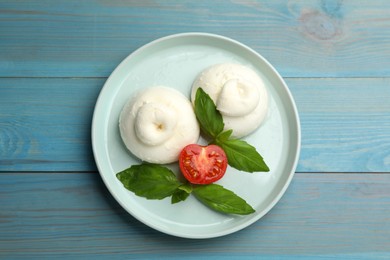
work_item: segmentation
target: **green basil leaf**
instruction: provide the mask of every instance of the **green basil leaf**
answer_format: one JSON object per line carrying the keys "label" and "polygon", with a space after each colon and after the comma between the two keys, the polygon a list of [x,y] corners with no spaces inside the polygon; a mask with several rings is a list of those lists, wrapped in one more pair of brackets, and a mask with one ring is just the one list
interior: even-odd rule
{"label": "green basil leaf", "polygon": [[190,194],[183,190],[177,189],[173,194],[171,198],[171,204],[173,204],[186,200]]}
{"label": "green basil leaf", "polygon": [[223,142],[227,141],[230,137],[233,131],[234,130],[229,129],[229,130],[224,131],[219,134],[216,138],[219,142]]}
{"label": "green basil leaf", "polygon": [[171,199],[171,203],[173,204],[177,203],[181,201],[183,201],[188,198],[188,197],[192,191],[192,186],[188,183],[187,183],[178,187],[176,191],[173,194]]}
{"label": "green basil leaf", "polygon": [[181,184],[177,179],[174,173],[169,169],[165,167],[159,165],[151,164],[143,164],[139,165],[134,165],[127,169],[116,174],[117,178],[121,181],[125,188],[133,192],[138,196],[147,198],[148,199],[162,199],[172,195],[177,189]]}
{"label": "green basil leaf", "polygon": [[268,172],[269,168],[264,161],[263,157],[257,152],[255,148],[246,142],[242,140],[235,139],[227,140],[216,139],[215,141],[217,145],[218,145],[223,149],[226,154],[228,160],[228,164],[234,168],[242,171],[251,172]]}
{"label": "green basil leaf", "polygon": [[207,206],[219,212],[229,214],[234,214],[245,215],[250,214],[256,211],[243,199],[237,195],[233,192],[227,189],[222,186],[215,184],[210,184],[208,185],[199,185],[194,188],[193,192],[197,199]]}
{"label": "green basil leaf", "polygon": [[202,88],[198,88],[196,94],[194,111],[199,122],[201,128],[204,133],[213,138],[216,138],[218,134],[222,132],[224,127],[223,119],[221,113],[217,110],[213,101],[210,97]]}
{"label": "green basil leaf", "polygon": [[181,190],[182,190],[188,193],[189,194],[191,193],[193,189],[192,185],[188,182],[184,184],[183,184],[177,188]]}

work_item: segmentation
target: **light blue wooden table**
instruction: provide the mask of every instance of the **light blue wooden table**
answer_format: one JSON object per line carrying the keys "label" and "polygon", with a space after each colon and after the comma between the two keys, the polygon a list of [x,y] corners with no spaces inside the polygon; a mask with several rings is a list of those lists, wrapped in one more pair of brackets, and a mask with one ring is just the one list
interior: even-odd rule
{"label": "light blue wooden table", "polygon": [[[390,2],[385,0],[357,1],[256,1],[249,0],[223,1],[112,1],[105,0],[49,1],[0,1],[0,258],[73,258],[196,259],[200,258],[221,259],[299,259],[339,258],[344,259],[390,259]],[[302,131],[302,148],[297,171],[291,184],[283,198],[266,216],[244,230],[220,238],[201,240],[183,239],[163,234],[144,225],[127,213],[113,198],[104,185],[97,171],[92,153],[90,132],[93,109],[98,95],[108,76],[121,60],[141,46],[160,37],[181,32],[203,32],[220,34],[248,45],[269,60],[285,79],[294,97],[300,114]]]}

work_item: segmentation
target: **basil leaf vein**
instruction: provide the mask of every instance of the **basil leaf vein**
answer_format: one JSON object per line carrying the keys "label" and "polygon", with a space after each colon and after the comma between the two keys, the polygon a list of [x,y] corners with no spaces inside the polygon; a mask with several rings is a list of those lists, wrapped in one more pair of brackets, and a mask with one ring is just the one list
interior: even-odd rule
{"label": "basil leaf vein", "polygon": [[256,211],[243,199],[231,191],[218,184],[210,184],[208,185],[201,185],[194,187],[193,192],[197,199],[210,208],[222,213],[229,214],[234,214],[245,215],[250,214]]}
{"label": "basil leaf vein", "polygon": [[232,134],[233,130],[229,129],[229,130],[224,131],[219,134],[216,138],[215,140],[218,140],[220,142],[224,142],[228,140],[229,140],[229,139]]}

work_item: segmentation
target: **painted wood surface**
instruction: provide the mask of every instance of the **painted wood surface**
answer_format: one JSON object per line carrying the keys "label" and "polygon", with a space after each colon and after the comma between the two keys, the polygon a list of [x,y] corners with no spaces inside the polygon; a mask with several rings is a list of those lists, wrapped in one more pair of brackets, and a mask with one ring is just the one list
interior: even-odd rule
{"label": "painted wood surface", "polygon": [[252,0],[216,1],[107,1],[84,0],[56,1],[55,5],[48,1],[11,1],[1,0],[0,5],[0,48],[2,52],[0,59],[0,76],[83,77],[81,76],[95,77],[108,76],[118,63],[131,52],[148,42],[163,36],[176,33],[197,31],[221,34],[236,39],[253,48],[266,58],[286,77],[322,77],[327,76],[360,77],[389,76],[390,69],[390,2],[385,0],[358,1],[354,0],[292,1],[279,0],[275,1],[256,1]]}
{"label": "painted wood surface", "polygon": [[[361,1],[346,0],[284,1],[237,0],[225,1],[138,1],[104,0],[66,1],[28,0],[12,1],[0,0],[0,259],[63,258],[70,259],[201,259],[205,258],[222,259],[390,259],[390,10],[390,2],[383,0]],[[302,149],[296,175],[283,198],[264,218],[240,232],[216,239],[202,240],[181,239],[160,233],[144,225],[125,212],[107,191],[97,171],[92,154],[90,130],[94,104],[106,79],[119,62],[142,45],[160,37],[176,33],[197,31],[220,34],[237,40],[253,48],[271,62],[285,79],[297,103],[302,125]]]}
{"label": "painted wood surface", "polygon": [[232,259],[260,256],[288,257],[338,257],[353,259],[357,256],[378,257],[389,257],[388,246],[390,227],[390,174],[297,174],[284,197],[265,217],[248,228],[228,236],[209,240],[182,239],[162,234],[147,227],[132,217],[119,206],[108,192],[97,173],[1,173],[0,178],[2,185],[0,200],[1,209],[0,218],[0,257],[6,259],[10,256],[31,257],[45,255],[51,257],[93,257],[97,256],[109,258],[113,257],[128,256],[136,259],[147,258],[182,258],[188,256],[195,259],[208,256]]}

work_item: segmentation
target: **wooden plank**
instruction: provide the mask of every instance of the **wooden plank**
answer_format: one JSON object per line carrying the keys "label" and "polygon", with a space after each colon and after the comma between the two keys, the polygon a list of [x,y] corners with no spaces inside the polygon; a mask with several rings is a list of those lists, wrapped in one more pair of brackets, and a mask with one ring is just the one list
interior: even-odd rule
{"label": "wooden plank", "polygon": [[364,79],[337,79],[331,78],[323,79],[286,79],[295,98],[301,118],[302,138],[302,151],[299,162],[298,171],[311,172],[390,172],[390,166],[390,95],[390,78]]}
{"label": "wooden plank", "polygon": [[[104,83],[105,79],[30,78],[1,78],[0,83],[0,171],[96,171],[91,151],[90,132],[93,109],[99,92]],[[344,79],[288,78],[287,82],[295,98],[301,118],[302,132],[302,149],[297,171],[302,172],[390,172],[390,102],[390,78]]]}
{"label": "wooden plank", "polygon": [[58,170],[67,171],[76,170],[81,171],[96,170],[92,154],[90,131],[93,111],[98,94],[104,83],[105,79],[80,79],[38,78],[33,79],[25,78],[2,78],[0,82],[0,148],[1,153],[0,160],[0,170],[45,171],[54,171]]}
{"label": "wooden plank", "polygon": [[338,257],[342,259],[373,258],[390,258],[390,174],[296,174],[291,185],[282,199],[266,216],[246,229],[228,236],[209,240],[194,240],[172,237],[155,231],[136,220],[121,208],[114,200],[103,185],[97,173],[1,173],[0,180],[2,187],[0,194],[0,204],[2,209],[0,213],[0,258],[9,259],[15,257],[27,258],[42,257],[72,257],[76,258],[112,256],[118,258],[155,258],[162,259],[174,256],[178,258],[187,257],[197,259],[204,257],[237,259],[267,257],[292,259],[301,257],[314,258],[329,258]]}
{"label": "wooden plank", "polygon": [[0,1],[0,76],[11,77],[23,76],[64,77],[97,77],[108,76],[121,60],[144,44],[160,37],[176,33],[197,31],[220,34],[240,41],[256,50],[266,58],[286,77],[366,77],[390,75],[390,12],[390,2],[385,0],[372,0],[363,4],[359,1],[215,1],[113,1],[109,0],[61,1],[54,5],[39,1],[26,0],[22,1]]}

